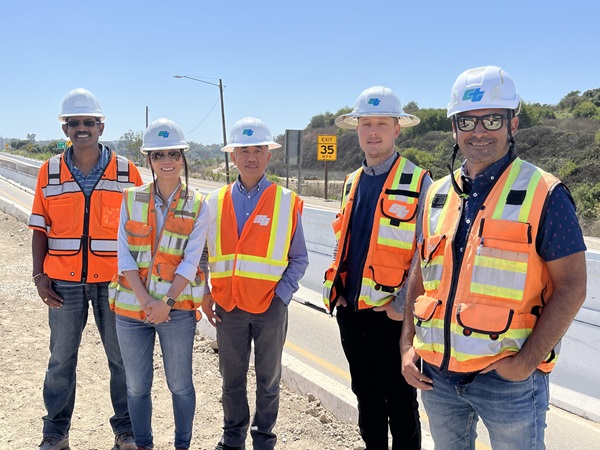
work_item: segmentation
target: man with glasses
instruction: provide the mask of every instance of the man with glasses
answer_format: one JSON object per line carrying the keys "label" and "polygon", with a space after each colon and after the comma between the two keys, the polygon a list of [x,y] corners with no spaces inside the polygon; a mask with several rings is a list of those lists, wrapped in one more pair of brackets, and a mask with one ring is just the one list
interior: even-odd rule
{"label": "man with glasses", "polygon": [[114,450],[135,449],[127,403],[125,373],[117,338],[114,313],[110,310],[108,300],[108,284],[117,270],[117,234],[122,193],[125,188],[141,185],[142,181],[136,166],[98,142],[104,130],[104,116],[94,95],[85,89],[75,89],[65,96],[59,118],[64,133],[73,144],[62,154],[53,156],[40,167],[29,226],[32,230],[33,279],[41,299],[48,308],[48,318],[50,329],[50,358],[45,377],[43,395],[47,413],[43,418],[43,439],[39,447],[43,450],[61,450],[69,447],[69,431],[75,402],[76,372],[78,349],[88,316],[88,302],[91,303],[96,323],[108,361],[110,373],[110,391],[114,414],[110,421],[115,437]]}
{"label": "man with glasses", "polygon": [[[511,76],[499,67],[489,66],[464,71],[457,79],[452,90],[448,111],[456,143],[452,157],[452,166],[459,148],[466,159],[459,169],[433,184],[428,193],[423,218],[423,237],[419,251],[421,263],[411,275],[401,344],[404,376],[410,384],[420,389],[436,447],[451,450],[475,449],[476,427],[479,416],[487,428],[493,449],[544,449],[545,417],[549,402],[548,376],[558,357],[559,342],[585,299],[586,291],[585,246],[572,199],[566,187],[554,176],[520,159],[516,154],[514,136],[518,126],[520,99]],[[423,362],[421,371],[417,366],[419,356]]]}

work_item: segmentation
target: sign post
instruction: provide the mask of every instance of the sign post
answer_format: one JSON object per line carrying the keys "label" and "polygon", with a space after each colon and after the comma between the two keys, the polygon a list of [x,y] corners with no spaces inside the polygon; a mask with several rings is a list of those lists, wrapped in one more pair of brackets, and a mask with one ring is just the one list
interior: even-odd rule
{"label": "sign post", "polygon": [[324,197],[326,201],[328,198],[328,170],[327,161],[335,161],[337,158],[337,135],[318,135],[317,140],[317,160],[325,161],[324,178]]}

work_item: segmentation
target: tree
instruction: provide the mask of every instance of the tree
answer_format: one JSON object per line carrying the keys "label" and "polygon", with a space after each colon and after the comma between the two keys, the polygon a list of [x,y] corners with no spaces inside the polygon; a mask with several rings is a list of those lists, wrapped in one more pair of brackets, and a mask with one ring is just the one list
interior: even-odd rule
{"label": "tree", "polygon": [[403,109],[406,113],[415,115],[418,110],[419,112],[419,109],[418,104],[414,101],[409,101],[404,107]]}
{"label": "tree", "polygon": [[591,90],[585,91],[582,95],[585,99],[591,101],[595,106],[600,107],[600,88],[596,88]]}
{"label": "tree", "polygon": [[590,101],[583,101],[576,106],[573,110],[574,117],[585,117],[590,118],[598,115],[599,108]]}
{"label": "tree", "polygon": [[27,140],[31,141],[35,141],[36,135],[35,133],[31,133],[30,135],[28,132],[27,136]]}
{"label": "tree", "polygon": [[580,96],[580,91],[571,91],[559,101],[558,105],[559,109],[570,111],[572,111],[582,100]]}
{"label": "tree", "polygon": [[121,136],[118,142],[118,146],[121,154],[131,160],[140,165],[144,164],[145,158],[140,151],[143,141],[142,137],[143,135],[141,131],[135,131],[129,130]]}

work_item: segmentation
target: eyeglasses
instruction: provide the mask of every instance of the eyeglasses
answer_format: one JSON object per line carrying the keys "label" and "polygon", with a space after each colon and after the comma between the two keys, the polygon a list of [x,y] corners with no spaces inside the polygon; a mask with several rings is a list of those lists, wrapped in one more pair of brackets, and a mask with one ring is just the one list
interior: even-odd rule
{"label": "eyeglasses", "polygon": [[165,157],[169,159],[170,160],[178,161],[181,159],[182,155],[181,151],[170,151],[166,152],[156,151],[152,151],[154,152],[150,152],[150,157],[153,162],[162,161]]}
{"label": "eyeglasses", "polygon": [[80,126],[80,123],[83,123],[84,126],[90,128],[101,122],[91,119],[87,119],[82,121],[78,120],[70,120],[66,122],[68,126],[68,127],[75,128]]}
{"label": "eyeglasses", "polygon": [[476,127],[478,122],[481,121],[485,129],[489,131],[496,131],[502,128],[504,119],[508,119],[506,115],[498,114],[492,114],[484,116],[457,116],[457,123],[458,129],[464,132],[473,131]]}

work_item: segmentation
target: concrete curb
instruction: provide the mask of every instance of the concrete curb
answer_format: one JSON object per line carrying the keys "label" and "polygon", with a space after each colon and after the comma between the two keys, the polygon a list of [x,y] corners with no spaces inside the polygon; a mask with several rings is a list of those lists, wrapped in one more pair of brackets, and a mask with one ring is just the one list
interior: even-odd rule
{"label": "concrete curb", "polygon": [[30,211],[19,205],[7,199],[0,197],[0,210],[7,214],[11,215],[21,222],[27,225],[29,221]]}

